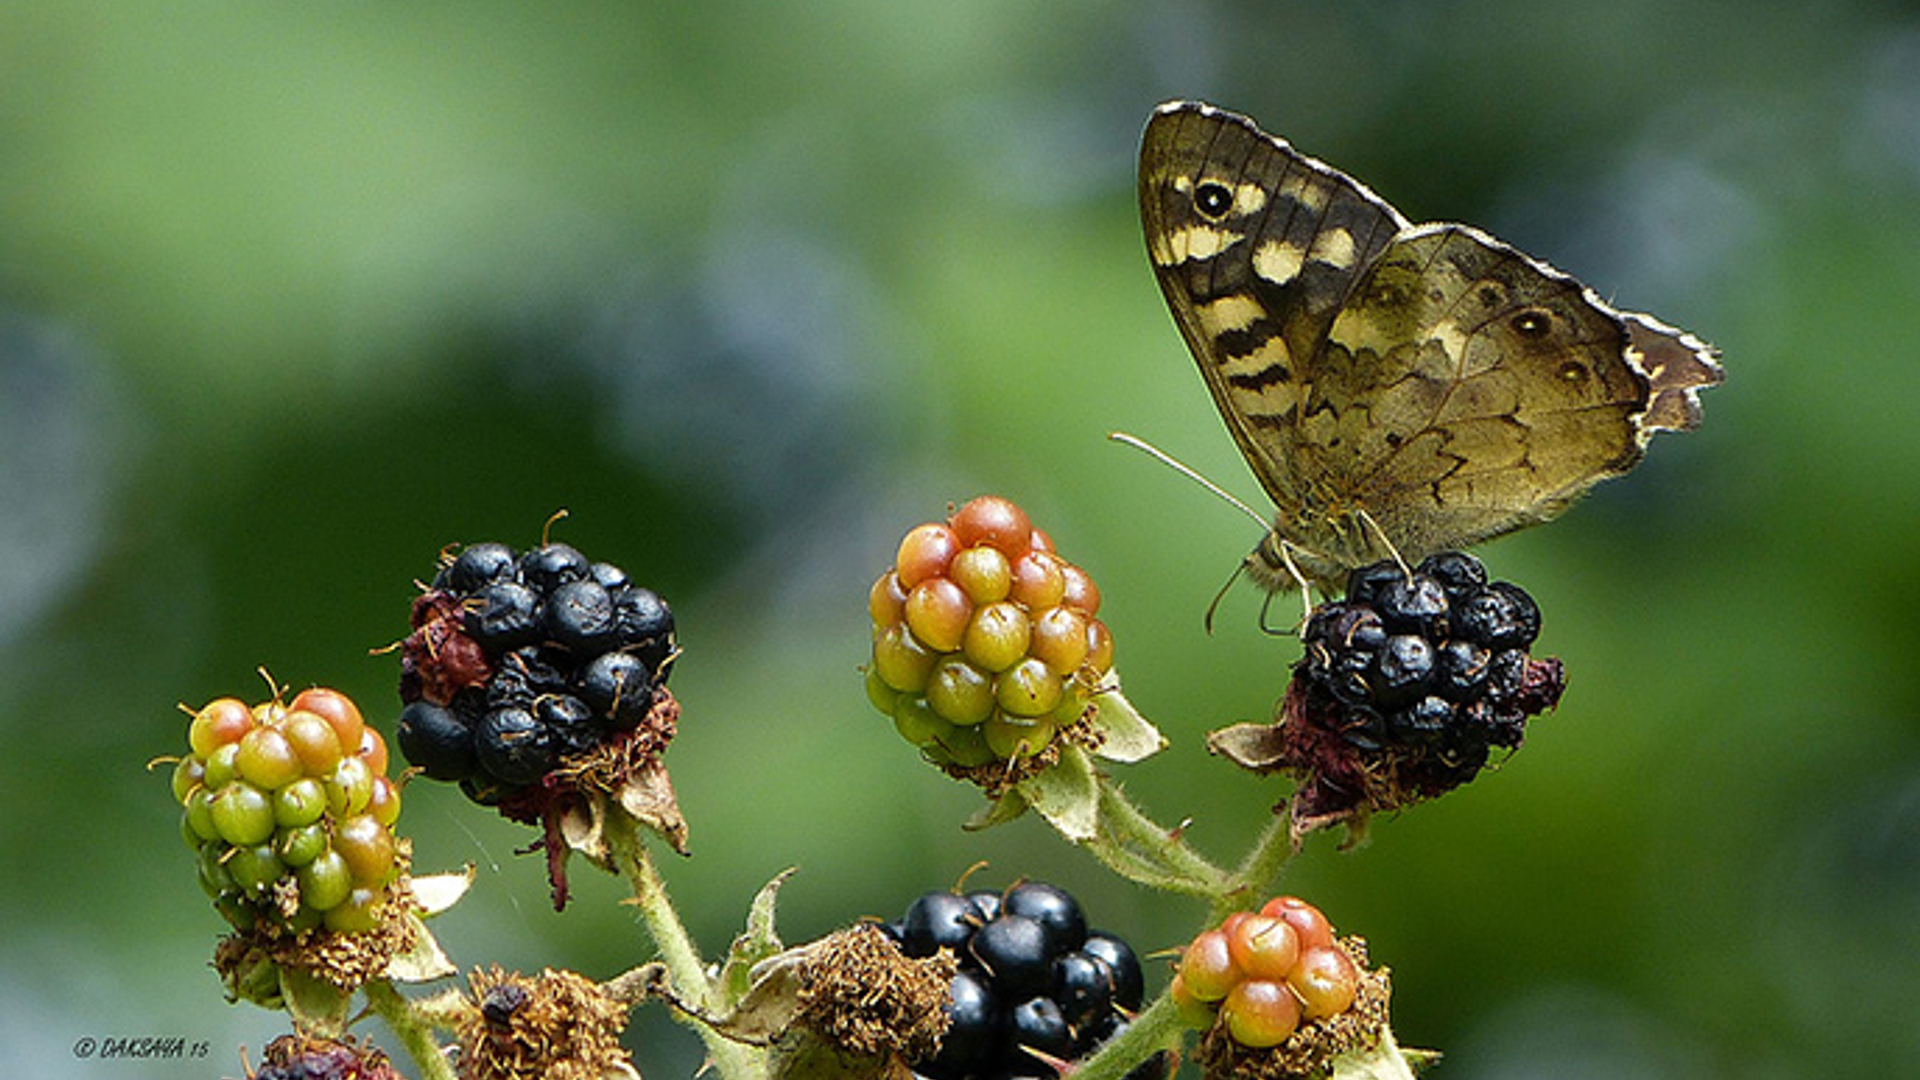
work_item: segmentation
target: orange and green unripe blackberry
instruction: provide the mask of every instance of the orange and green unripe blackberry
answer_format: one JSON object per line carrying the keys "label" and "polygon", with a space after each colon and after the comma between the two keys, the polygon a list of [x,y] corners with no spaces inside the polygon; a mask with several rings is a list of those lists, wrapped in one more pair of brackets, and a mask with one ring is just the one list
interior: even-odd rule
{"label": "orange and green unripe blackberry", "polygon": [[901,540],[893,562],[873,583],[867,599],[874,637],[866,684],[870,702],[894,721],[897,732],[939,764],[970,768],[1045,751],[1060,729],[1078,720],[1112,666],[1113,638],[1098,617],[1101,594],[1089,575],[1057,553],[1052,542],[1015,503],[997,496],[980,496],[954,511],[946,520],[915,526]]}
{"label": "orange and green unripe blackberry", "polygon": [[399,787],[388,777],[386,744],[347,695],[327,688],[311,688],[284,703],[276,699],[250,706],[233,697],[218,698],[196,711],[188,727],[189,752],[175,767],[172,792],[184,807],[183,835],[199,856],[199,879],[224,917],[245,929],[265,918],[294,931],[322,926],[341,933],[372,929],[387,888],[401,870],[400,846],[392,831],[400,809]]}
{"label": "orange and green unripe blackberry", "polygon": [[1256,912],[1238,912],[1193,939],[1182,952],[1171,990],[1176,1007],[1190,1026],[1203,1029],[1221,1024],[1236,1043],[1258,1049],[1280,1045],[1304,1024],[1339,1015],[1355,1003],[1362,973],[1336,939],[1331,925],[1319,909],[1293,896],[1273,898]]}

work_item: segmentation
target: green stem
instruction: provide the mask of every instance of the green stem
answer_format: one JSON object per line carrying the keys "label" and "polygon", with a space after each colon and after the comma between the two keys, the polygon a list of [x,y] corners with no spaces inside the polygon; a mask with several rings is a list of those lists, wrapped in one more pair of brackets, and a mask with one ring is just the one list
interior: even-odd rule
{"label": "green stem", "polygon": [[1273,816],[1253,848],[1246,855],[1234,875],[1238,891],[1258,894],[1274,881],[1295,850],[1291,830],[1291,820],[1288,814],[1282,813]]}
{"label": "green stem", "polygon": [[1155,1052],[1177,1048],[1185,1030],[1169,994],[1164,993],[1135,1017],[1125,1030],[1102,1045],[1096,1053],[1077,1064],[1073,1072],[1073,1080],[1119,1080]]}
{"label": "green stem", "polygon": [[[638,909],[668,971],[673,988],[686,1004],[710,1014],[713,998],[699,953],[676,913],[639,834],[639,823],[615,802],[609,801],[604,830],[612,856],[633,891],[632,904]],[[762,1056],[748,1047],[728,1039],[697,1018],[680,1017],[702,1038],[712,1065],[724,1080],[760,1080],[764,1075]]]}
{"label": "green stem", "polygon": [[453,1066],[433,1033],[433,1024],[403,995],[386,979],[378,979],[364,984],[362,988],[369,1003],[393,1032],[414,1062],[423,1080],[457,1080]]}
{"label": "green stem", "polygon": [[1115,871],[1143,884],[1216,901],[1233,883],[1227,873],[1193,850],[1177,830],[1169,829],[1148,818],[1105,775],[1097,779],[1102,832],[1087,845]]}

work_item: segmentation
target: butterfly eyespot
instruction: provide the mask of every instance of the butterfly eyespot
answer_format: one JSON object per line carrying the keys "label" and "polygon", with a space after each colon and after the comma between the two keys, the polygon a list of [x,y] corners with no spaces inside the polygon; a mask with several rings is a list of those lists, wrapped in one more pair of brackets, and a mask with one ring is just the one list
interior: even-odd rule
{"label": "butterfly eyespot", "polygon": [[1537,309],[1533,309],[1514,315],[1509,322],[1515,332],[1523,336],[1536,338],[1544,336],[1551,330],[1552,319],[1549,313]]}
{"label": "butterfly eyespot", "polygon": [[1585,381],[1588,375],[1587,367],[1579,363],[1570,361],[1562,366],[1559,373],[1562,380],[1569,383],[1579,383]]}
{"label": "butterfly eyespot", "polygon": [[1233,204],[1233,193],[1224,185],[1217,182],[1208,181],[1195,186],[1193,199],[1195,207],[1203,216],[1213,219],[1218,219],[1224,217]]}

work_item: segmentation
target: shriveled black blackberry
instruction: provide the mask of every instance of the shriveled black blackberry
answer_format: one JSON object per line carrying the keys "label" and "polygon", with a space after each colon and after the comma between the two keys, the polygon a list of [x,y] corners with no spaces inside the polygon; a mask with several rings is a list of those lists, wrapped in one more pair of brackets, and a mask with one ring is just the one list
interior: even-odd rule
{"label": "shriveled black blackberry", "polygon": [[[568,544],[548,543],[524,552],[488,541],[446,555],[430,589],[414,602],[412,633],[403,645],[402,713],[398,738],[403,753],[430,778],[458,782],[477,803],[509,804],[561,764],[623,741],[648,737],[639,730],[660,701],[676,650],[672,610],[655,592],[634,583],[624,569],[612,563],[592,561]],[[663,749],[671,723],[654,736]]]}
{"label": "shriveled black blackberry", "polygon": [[1519,747],[1529,718],[1557,704],[1566,682],[1559,660],[1529,656],[1541,626],[1539,607],[1522,588],[1507,582],[1489,582],[1483,566],[1469,554],[1444,551],[1409,570],[1391,559],[1359,568],[1350,575],[1346,597],[1315,607],[1301,632],[1305,655],[1296,663],[1276,723],[1234,725],[1209,734],[1210,749],[1255,772],[1286,772],[1299,782],[1287,803],[1295,835],[1341,823],[1359,826],[1372,811],[1402,807],[1440,794],[1474,778],[1495,752]]}
{"label": "shriveled black blackberry", "polygon": [[893,932],[907,957],[927,957],[944,948],[953,952],[961,964],[951,983],[950,1025],[937,1055],[915,1065],[916,1071],[932,1080],[981,1080],[1010,1077],[1054,1077],[1054,1067],[1041,1057],[1070,1061],[1085,1056],[1126,1027],[1126,1016],[1141,1006],[1144,977],[1137,957],[1122,939],[1109,933],[1088,933],[1084,914],[1074,897],[1052,885],[1025,881],[1002,893],[976,891],[962,895],[944,891],[927,893],[915,900]]}
{"label": "shriveled black blackberry", "polygon": [[1409,572],[1391,559],[1360,568],[1350,575],[1347,597],[1316,607],[1301,633],[1305,654],[1296,665],[1282,716],[1280,749],[1265,767],[1286,768],[1304,781],[1293,808],[1296,819],[1388,808],[1433,796],[1469,780],[1485,765],[1492,750],[1519,747],[1527,719],[1557,702],[1565,677],[1557,659],[1533,660],[1528,653],[1541,628],[1539,608],[1524,590],[1508,582],[1489,582],[1480,561],[1459,551],[1432,555]]}
{"label": "shriveled black blackberry", "polygon": [[265,1049],[261,1068],[249,1074],[250,1080],[400,1080],[400,1076],[382,1051],[372,1045],[353,1042],[338,1042],[311,1036],[283,1035],[272,1041]]}

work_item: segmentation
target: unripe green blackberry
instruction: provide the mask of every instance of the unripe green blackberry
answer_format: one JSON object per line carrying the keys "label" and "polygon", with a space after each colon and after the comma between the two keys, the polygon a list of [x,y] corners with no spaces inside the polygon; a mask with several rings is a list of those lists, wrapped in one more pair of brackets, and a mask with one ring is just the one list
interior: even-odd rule
{"label": "unripe green blackberry", "polygon": [[1033,758],[1048,751],[1061,731],[1077,723],[1112,668],[1112,637],[1098,617],[1100,594],[1086,573],[1059,556],[1046,534],[1034,528],[1024,511],[1004,497],[980,496],[954,511],[945,521],[918,525],[902,538],[893,564],[875,580],[867,599],[874,635],[867,684],[869,701],[895,721],[896,730],[935,763],[962,774],[1001,761]]}
{"label": "unripe green blackberry", "polygon": [[[386,748],[348,697],[330,689],[313,687],[286,704],[274,699],[249,708],[234,698],[220,698],[197,711],[188,728],[189,754],[174,771],[174,794],[184,807],[183,833],[200,855],[200,877],[222,914],[239,929],[250,929],[264,920],[289,932],[320,924],[329,911],[344,902],[356,881],[382,889],[403,870],[403,854],[390,828],[399,810],[399,792],[385,776]],[[342,753],[343,739],[351,739],[355,753]],[[380,799],[378,814],[371,812],[376,792]]]}

